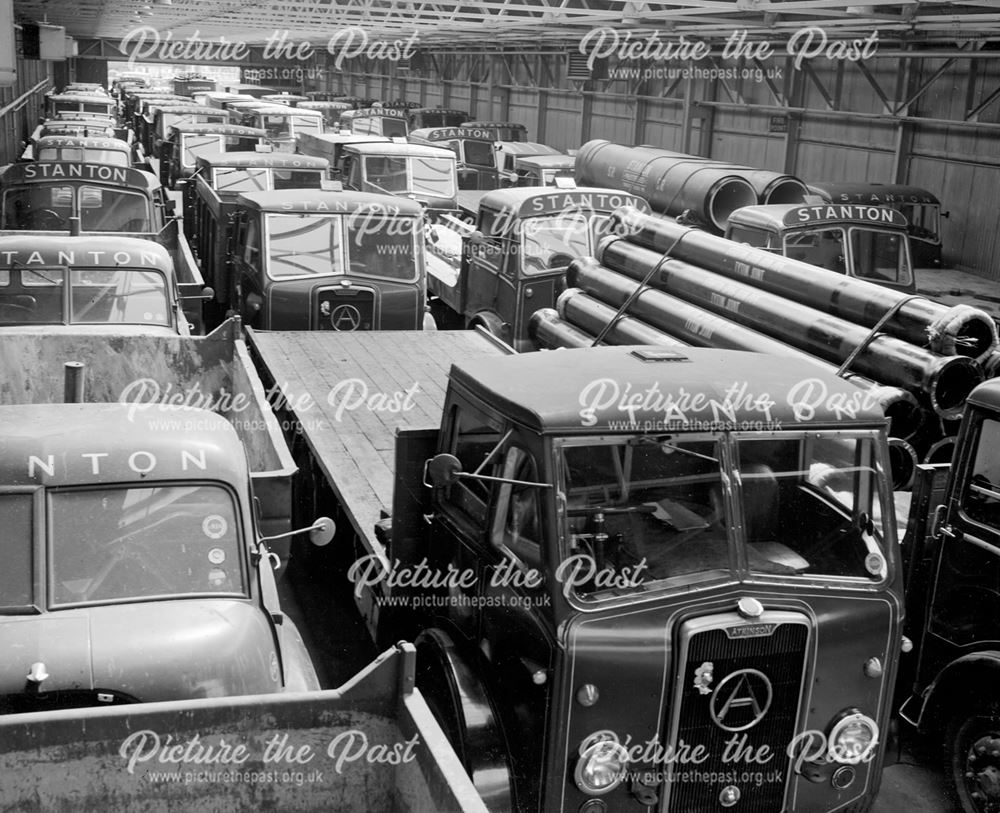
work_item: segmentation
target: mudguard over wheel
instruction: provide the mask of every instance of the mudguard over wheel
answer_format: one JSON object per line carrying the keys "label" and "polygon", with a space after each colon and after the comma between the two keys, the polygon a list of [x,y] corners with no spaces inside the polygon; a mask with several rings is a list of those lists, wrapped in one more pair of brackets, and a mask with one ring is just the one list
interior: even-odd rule
{"label": "mudguard over wheel", "polygon": [[503,735],[486,691],[470,666],[458,653],[450,636],[441,630],[433,629],[423,632],[417,639],[417,666],[416,683],[487,807],[493,813],[510,813],[513,809],[513,794]]}

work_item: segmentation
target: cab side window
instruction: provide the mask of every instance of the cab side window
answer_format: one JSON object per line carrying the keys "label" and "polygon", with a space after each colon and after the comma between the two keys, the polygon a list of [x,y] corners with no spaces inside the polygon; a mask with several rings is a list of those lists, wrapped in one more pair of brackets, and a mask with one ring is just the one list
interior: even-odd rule
{"label": "cab side window", "polygon": [[[499,456],[494,452],[501,438],[500,425],[485,413],[472,407],[459,404],[453,407],[451,426],[450,452],[461,462],[463,473],[493,475]],[[468,478],[462,478],[448,488],[445,501],[485,530],[492,482]]]}
{"label": "cab side window", "polygon": [[966,515],[974,521],[988,526],[994,529],[1000,529],[1000,458],[996,454],[997,445],[1000,441],[1000,421],[986,418],[981,425],[976,456],[973,462],[963,499],[963,509]]}
{"label": "cab side window", "polygon": [[[541,492],[540,487],[508,483],[502,483],[499,488],[496,513],[494,518],[492,540],[496,547],[505,548],[527,564],[537,567],[541,564],[540,542],[541,536],[540,502]],[[528,482],[538,482],[537,468],[534,458],[522,448],[514,446],[507,450],[504,460],[501,477]]]}
{"label": "cab side window", "polygon": [[243,234],[243,257],[245,262],[250,265],[257,266],[259,262],[260,254],[260,238],[258,221],[254,218],[248,218],[245,222],[245,233],[241,227]]}
{"label": "cab side window", "polygon": [[735,242],[761,248],[774,248],[769,243],[769,233],[763,230],[742,226],[732,226],[728,235],[729,239]]}

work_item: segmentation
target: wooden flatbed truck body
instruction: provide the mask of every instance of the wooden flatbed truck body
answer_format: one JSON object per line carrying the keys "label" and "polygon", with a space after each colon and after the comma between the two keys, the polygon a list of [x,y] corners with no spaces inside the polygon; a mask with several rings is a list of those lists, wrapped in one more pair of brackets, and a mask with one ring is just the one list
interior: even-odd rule
{"label": "wooden flatbed truck body", "polygon": [[[467,331],[387,331],[358,334],[315,332],[263,332],[250,329],[246,339],[266,388],[278,388],[283,396],[274,403],[300,470],[295,483],[294,522],[323,501],[315,496],[329,487],[342,513],[333,518],[344,533],[331,547],[346,544],[358,555],[373,555],[384,559],[384,544],[376,538],[376,524],[391,512],[396,461],[395,440],[397,428],[434,431],[440,422],[448,371],[453,361],[504,356],[508,351],[486,334]],[[376,635],[379,609],[372,595],[366,593],[355,597],[373,639]]]}
{"label": "wooden flatbed truck body", "polygon": [[[887,724],[902,622],[901,570],[884,470],[888,454],[884,419],[879,408],[861,408],[849,420],[824,407],[807,418],[797,412],[794,389],[816,369],[756,354],[693,350],[682,355],[653,348],[602,348],[498,357],[492,350],[464,359],[408,337],[406,349],[378,345],[382,336],[310,336],[254,333],[248,338],[265,378],[286,379],[287,413],[299,427],[295,452],[304,478],[297,492],[305,507],[339,505],[353,538],[338,540],[358,602],[373,635],[416,634],[419,682],[490,811],[541,811],[645,808],[713,811],[744,799],[765,811],[868,810],[879,784],[882,750],[877,732]],[[660,406],[608,397],[611,386],[646,393],[719,399],[735,378],[766,381],[767,402],[742,398],[715,431],[707,404],[666,417]],[[764,773],[725,771],[728,740],[766,756]],[[630,539],[646,547],[629,560],[651,570],[629,585],[624,563],[602,558]],[[585,582],[570,588],[561,564],[576,555],[597,565]],[[378,410],[395,393],[399,405],[418,382],[411,412],[389,421]],[[703,745],[697,770],[668,758],[682,745]],[[431,393],[421,372],[433,364],[438,378],[453,360],[446,391]],[[795,752],[811,729],[824,739],[824,759]],[[395,487],[389,504],[389,430],[396,429]],[[440,430],[416,413],[443,400]],[[822,383],[846,398],[861,391],[826,375]],[[477,336],[441,332],[429,341],[469,342]],[[610,568],[623,579],[602,585],[587,580]],[[346,408],[344,382],[357,379],[352,409]],[[664,559],[653,550],[669,537]],[[385,514],[374,530],[363,525]]]}

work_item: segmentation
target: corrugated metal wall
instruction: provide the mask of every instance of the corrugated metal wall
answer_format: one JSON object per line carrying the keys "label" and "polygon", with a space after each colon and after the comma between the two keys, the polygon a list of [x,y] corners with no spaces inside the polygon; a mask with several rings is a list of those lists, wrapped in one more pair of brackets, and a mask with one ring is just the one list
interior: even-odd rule
{"label": "corrugated metal wall", "polygon": [[[590,138],[603,138],[624,143],[647,143],[766,168],[789,171],[806,180],[858,180],[911,183],[937,194],[952,217],[942,221],[946,260],[1000,280],[996,241],[1000,223],[1000,130],[917,122],[905,128],[887,117],[885,105],[864,75],[854,65],[812,60],[815,78],[790,70],[771,83],[784,98],[776,99],[766,83],[753,76],[732,82],[706,78],[571,82],[558,58],[550,56],[544,68],[530,56],[515,60],[482,57],[476,72],[484,81],[470,81],[471,69],[441,60],[435,63],[447,79],[426,59],[404,73],[383,64],[331,77],[330,89],[375,96],[373,72],[386,71],[402,78],[392,83],[391,97],[468,109],[477,119],[508,118],[526,124],[530,137],[562,149],[573,148]],[[909,116],[963,121],[967,111],[1000,85],[1000,54],[996,60],[876,59],[865,64],[893,107],[908,101],[937,70],[945,69],[906,111]],[[772,123],[789,107],[800,112],[790,134]],[[999,100],[978,114],[978,122],[1000,123]],[[689,93],[690,108],[685,110],[685,93]]]}
{"label": "corrugated metal wall", "polygon": [[39,122],[43,111],[43,95],[52,85],[52,63],[35,60],[17,60],[17,80],[15,86],[0,88],[0,166],[17,160],[23,150],[24,144]]}

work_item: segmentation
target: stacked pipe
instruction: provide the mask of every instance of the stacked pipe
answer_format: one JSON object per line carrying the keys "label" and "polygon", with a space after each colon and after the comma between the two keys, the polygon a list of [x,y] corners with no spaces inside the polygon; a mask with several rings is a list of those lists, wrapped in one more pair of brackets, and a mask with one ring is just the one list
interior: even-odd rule
{"label": "stacked pipe", "polygon": [[583,145],[576,156],[575,177],[578,184],[613,188],[634,193],[646,199],[655,211],[674,216],[685,214],[711,229],[724,231],[730,214],[738,208],[759,203],[795,203],[804,201],[807,189],[804,183],[790,175],[727,163],[646,146],[628,147],[603,140],[593,140]]}
{"label": "stacked pipe", "polygon": [[784,343],[831,363],[840,365],[862,348],[853,359],[852,370],[885,385],[901,387],[925,398],[933,410],[943,417],[951,418],[961,413],[967,395],[983,378],[974,360],[966,356],[940,355],[890,335],[880,334],[870,339],[870,329],[751,285],[679,260],[662,260],[662,254],[621,239],[603,241],[598,252],[600,260],[609,269],[634,279],[644,280],[651,268],[659,264],[661,270],[649,281],[651,285],[733,321],[779,339]]}
{"label": "stacked pipe", "polygon": [[540,346],[587,346],[600,334],[606,344],[635,343],[675,344],[744,350],[804,358],[835,371],[847,362],[845,376],[864,388],[874,389],[891,422],[890,434],[911,442],[894,444],[893,461],[896,486],[906,486],[918,450],[921,458],[948,456],[948,440],[970,390],[983,379],[980,364],[995,364],[999,356],[995,326],[987,313],[965,306],[949,306],[904,294],[732,242],[625,208],[614,214],[611,233],[627,237],[608,237],[599,245],[596,258],[577,259],[568,268],[567,289],[558,300],[556,310],[542,311],[533,321],[532,332]]}
{"label": "stacked pipe", "polygon": [[949,306],[921,297],[914,297],[882,286],[689,228],[668,219],[652,217],[631,207],[623,207],[613,215],[610,234],[626,235],[629,243],[661,254],[667,250],[673,258],[716,273],[869,328],[874,326],[894,307],[899,308],[883,329],[889,334],[942,355],[961,355],[983,360],[997,347],[997,333],[995,323],[986,312],[966,305]]}
{"label": "stacked pipe", "polygon": [[[664,292],[648,288],[638,291],[640,283],[603,267],[591,257],[572,262],[567,273],[567,283],[573,287],[564,292],[557,302],[557,313],[563,320],[596,336],[624,303],[634,296],[628,310],[630,320],[648,324],[672,341],[694,346],[750,351],[803,359],[823,368],[828,372],[835,372],[835,367],[776,339],[716,315],[709,311]],[[899,387],[878,385],[870,379],[852,373],[846,378],[871,391],[891,421],[893,433],[902,438],[909,437],[919,428],[922,419],[915,395]]]}

